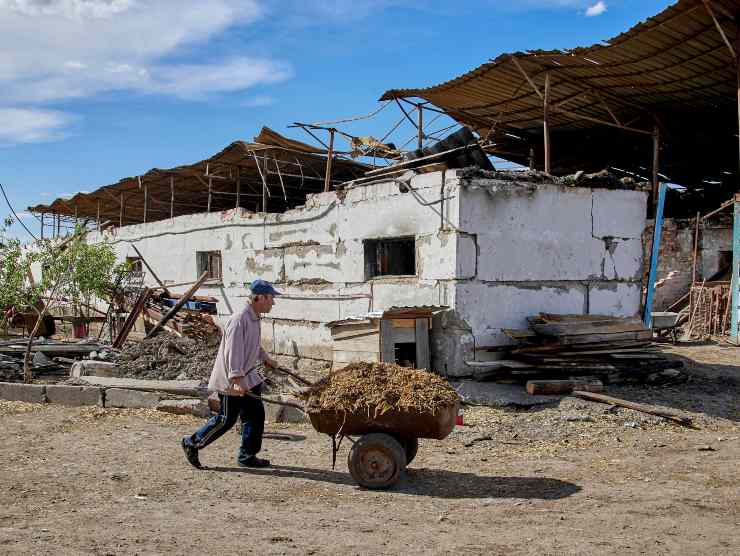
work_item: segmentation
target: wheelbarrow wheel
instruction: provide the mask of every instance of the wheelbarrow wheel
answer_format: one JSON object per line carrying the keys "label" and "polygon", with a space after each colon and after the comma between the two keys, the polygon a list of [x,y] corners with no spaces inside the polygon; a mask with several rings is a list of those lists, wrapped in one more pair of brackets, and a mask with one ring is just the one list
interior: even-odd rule
{"label": "wheelbarrow wheel", "polygon": [[409,437],[397,435],[392,435],[399,443],[403,448],[405,452],[405,457],[406,465],[410,464],[416,456],[418,451],[419,445],[418,439],[415,437]]}
{"label": "wheelbarrow wheel", "polygon": [[348,467],[351,475],[360,486],[371,489],[383,489],[389,487],[398,481],[400,474],[405,467],[406,457],[404,448],[396,439],[389,435],[381,433],[371,433],[363,436],[354,443],[348,455]]}
{"label": "wheelbarrow wheel", "polygon": [[419,443],[418,439],[414,437],[404,439],[403,445],[405,450],[406,456],[406,463],[407,465],[411,463],[418,453]]}

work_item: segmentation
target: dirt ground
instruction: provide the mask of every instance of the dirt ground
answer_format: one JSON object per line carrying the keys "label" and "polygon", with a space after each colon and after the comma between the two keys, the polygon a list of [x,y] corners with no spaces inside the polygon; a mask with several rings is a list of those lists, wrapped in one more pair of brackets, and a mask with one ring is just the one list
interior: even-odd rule
{"label": "dirt ground", "polygon": [[674,409],[695,419],[697,431],[629,410],[564,397],[559,406],[516,412],[484,408],[466,408],[464,425],[443,441],[421,441],[420,453],[398,485],[387,492],[358,489],[346,470],[347,445],[342,447],[336,471],[331,470],[330,441],[306,425],[268,426],[270,432],[284,435],[282,439],[266,438],[264,454],[275,466],[264,471],[236,467],[237,433],[231,432],[200,454],[206,470],[195,470],[186,464],[178,440],[203,421],[146,410],[109,410],[0,402],[0,430],[6,431],[0,461],[0,554],[507,554],[740,554],[740,433],[739,420],[740,350],[711,346],[671,348],[688,359],[691,380],[686,384],[656,387],[634,386],[609,389],[612,395]]}

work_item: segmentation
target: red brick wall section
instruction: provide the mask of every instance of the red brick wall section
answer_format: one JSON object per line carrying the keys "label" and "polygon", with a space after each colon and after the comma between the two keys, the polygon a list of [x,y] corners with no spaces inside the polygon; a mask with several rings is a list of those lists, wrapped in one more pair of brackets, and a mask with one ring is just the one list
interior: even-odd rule
{"label": "red brick wall section", "polygon": [[[657,274],[654,310],[664,310],[671,304],[687,292],[691,283],[692,277],[694,230],[695,220],[666,219],[663,224]],[[642,238],[644,254],[643,284],[647,284],[647,278],[649,273],[651,252],[653,237],[654,221],[649,220]],[[698,274],[701,275],[701,257],[698,263]]]}

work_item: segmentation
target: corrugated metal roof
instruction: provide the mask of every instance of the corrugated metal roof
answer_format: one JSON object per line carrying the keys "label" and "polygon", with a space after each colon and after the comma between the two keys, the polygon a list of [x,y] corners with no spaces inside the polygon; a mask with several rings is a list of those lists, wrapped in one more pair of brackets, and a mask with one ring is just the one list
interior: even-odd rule
{"label": "corrugated metal roof", "polygon": [[[323,191],[327,159],[326,152],[301,142],[286,138],[265,126],[253,143],[235,141],[217,154],[195,163],[168,169],[153,169],[140,176],[127,177],[114,184],[104,186],[90,193],[79,193],[69,199],[59,198],[47,205],[36,205],[27,209],[33,212],[94,219],[99,215],[102,221],[109,220],[118,224],[121,219],[121,197],[124,201],[123,225],[144,223],[145,188],[148,196],[146,221],[150,222],[170,217],[171,183],[174,189],[173,216],[207,211],[209,175],[213,192],[211,208],[213,212],[236,208],[236,178],[238,169],[240,189],[240,206],[256,210],[261,207],[264,175],[268,185],[268,211],[278,212],[305,202],[306,194]],[[355,161],[335,158],[332,167],[332,183],[339,183],[359,177],[372,167]]]}
{"label": "corrugated metal roof", "polygon": [[[740,0],[680,0],[662,12],[603,44],[569,50],[542,50],[504,54],[453,80],[427,88],[388,90],[380,99],[419,97],[439,107],[460,122],[495,141],[504,158],[526,163],[530,147],[537,147],[536,161],[540,167],[545,79],[550,74],[550,124],[552,128],[554,169],[562,172],[603,167],[605,155],[595,151],[609,149],[625,159],[635,155],[629,144],[613,143],[614,132],[595,121],[642,131],[647,135],[629,134],[630,140],[641,142],[641,163],[649,162],[651,134],[657,120],[666,144],[672,142],[680,148],[665,150],[662,169],[672,168],[677,173],[692,176],[695,172],[686,169],[685,150],[681,145],[691,145],[697,141],[689,136],[701,128],[716,139],[732,140],[737,132],[737,66],[730,49],[718,29],[719,25],[732,44],[735,40],[738,26],[734,15],[740,8]],[[578,134],[599,128],[585,145],[583,139],[576,145]],[[737,166],[736,138],[729,151],[734,153],[733,172]],[[524,139],[527,144],[505,135],[510,132]],[[596,160],[597,166],[589,168],[589,162]],[[717,19],[716,24],[706,4]]]}

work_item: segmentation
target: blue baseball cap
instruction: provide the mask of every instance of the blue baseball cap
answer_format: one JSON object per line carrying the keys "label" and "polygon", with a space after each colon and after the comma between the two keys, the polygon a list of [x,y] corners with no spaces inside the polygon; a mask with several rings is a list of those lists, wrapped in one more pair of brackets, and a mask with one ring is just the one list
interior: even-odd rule
{"label": "blue baseball cap", "polygon": [[250,285],[249,287],[253,295],[260,295],[269,294],[275,296],[283,295],[274,288],[271,283],[265,280],[261,279],[255,279]]}

